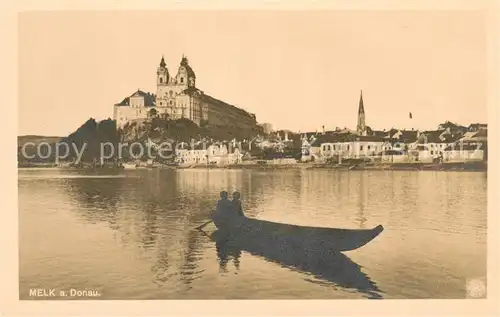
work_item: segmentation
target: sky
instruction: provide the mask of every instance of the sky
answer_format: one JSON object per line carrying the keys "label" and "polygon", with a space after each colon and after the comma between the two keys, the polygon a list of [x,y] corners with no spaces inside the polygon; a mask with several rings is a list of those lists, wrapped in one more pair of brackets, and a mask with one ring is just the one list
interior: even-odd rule
{"label": "sky", "polygon": [[301,132],[348,127],[356,128],[359,97],[362,89],[367,125],[378,130],[397,128],[428,130],[447,120],[465,125],[477,122],[487,122],[487,39],[486,16],[482,11],[414,11],[121,11],[27,12],[19,14],[19,135],[31,134],[61,136],[68,135],[91,117],[100,120],[113,116],[113,105],[139,89],[156,93],[156,70],[163,54],[171,75],[175,75],[183,54],[187,56],[197,78],[196,85],[205,93],[254,113],[259,123],[271,123],[274,129],[288,129]]}

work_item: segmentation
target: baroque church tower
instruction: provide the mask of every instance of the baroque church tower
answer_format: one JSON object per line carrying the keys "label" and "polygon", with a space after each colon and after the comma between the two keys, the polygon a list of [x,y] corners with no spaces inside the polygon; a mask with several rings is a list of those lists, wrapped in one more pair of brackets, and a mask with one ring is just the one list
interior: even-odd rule
{"label": "baroque church tower", "polygon": [[187,118],[199,124],[202,117],[199,100],[192,98],[197,91],[195,86],[196,76],[188,61],[187,57],[183,56],[180,63],[176,76],[171,78],[163,56],[157,69],[157,83],[156,106],[160,114],[165,114],[172,119]]}
{"label": "baroque church tower", "polygon": [[359,103],[358,114],[357,129],[357,133],[360,135],[366,136],[366,128],[365,117],[364,104],[363,102],[362,89],[361,92]]}
{"label": "baroque church tower", "polygon": [[163,56],[162,56],[160,64],[157,70],[157,85],[167,85],[169,81],[169,73]]}
{"label": "baroque church tower", "polygon": [[187,88],[195,88],[195,82],[196,78],[195,74],[193,70],[190,66],[187,57],[183,56],[176,77],[176,81],[178,85],[183,86]]}
{"label": "baroque church tower", "polygon": [[160,64],[157,70],[157,83],[156,106],[162,108],[167,107],[169,100],[167,90],[167,86],[171,81],[170,75],[163,56],[162,56]]}

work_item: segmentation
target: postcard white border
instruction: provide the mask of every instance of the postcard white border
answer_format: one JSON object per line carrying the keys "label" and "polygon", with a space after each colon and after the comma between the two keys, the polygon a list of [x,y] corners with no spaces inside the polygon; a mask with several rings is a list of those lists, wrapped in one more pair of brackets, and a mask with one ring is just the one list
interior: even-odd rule
{"label": "postcard white border", "polygon": [[[34,0],[29,1],[3,1],[0,5],[0,31],[3,41],[0,52],[3,73],[1,89],[4,113],[0,137],[5,148],[0,159],[3,179],[0,193],[4,208],[0,212],[0,237],[2,265],[0,272],[0,313],[7,316],[36,315],[60,316],[79,315],[89,316],[94,315],[126,316],[133,315],[183,315],[202,316],[243,315],[247,316],[273,315],[350,315],[376,316],[411,315],[441,316],[452,314],[456,316],[467,315],[499,315],[498,298],[499,265],[498,256],[499,239],[498,168],[498,140],[499,62],[499,1],[450,0],[404,1],[382,1],[378,0],[354,1],[229,1],[177,1],[166,4],[166,1],[129,1]],[[489,49],[488,118],[490,144],[488,182],[488,300],[384,300],[380,301],[326,300],[269,300],[256,302],[252,301],[221,301],[213,300],[189,302],[183,301],[85,301],[63,302],[43,301],[18,301],[17,195],[17,159],[15,155],[17,130],[17,12],[37,10],[188,10],[393,10],[488,10]]]}

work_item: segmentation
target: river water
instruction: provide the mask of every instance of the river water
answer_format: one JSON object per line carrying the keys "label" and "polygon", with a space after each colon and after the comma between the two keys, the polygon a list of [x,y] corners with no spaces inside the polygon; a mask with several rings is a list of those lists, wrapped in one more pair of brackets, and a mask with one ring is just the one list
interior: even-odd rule
{"label": "river water", "polygon": [[[276,171],[200,169],[174,170],[137,170],[93,173],[84,171],[53,169],[19,169],[19,282],[21,299],[97,299],[85,297],[30,297],[30,289],[83,290],[97,290],[100,299],[250,299],[453,298],[466,298],[466,280],[486,277],[487,175],[481,172],[295,170]],[[244,251],[217,247],[205,234],[192,229],[206,221],[208,211],[214,208],[220,190],[241,191],[244,211],[248,217],[299,225],[347,228],[372,228],[381,223],[385,229],[377,238],[362,248],[322,260],[323,266],[297,266],[253,255]],[[204,231],[214,231],[213,225],[208,225]]]}

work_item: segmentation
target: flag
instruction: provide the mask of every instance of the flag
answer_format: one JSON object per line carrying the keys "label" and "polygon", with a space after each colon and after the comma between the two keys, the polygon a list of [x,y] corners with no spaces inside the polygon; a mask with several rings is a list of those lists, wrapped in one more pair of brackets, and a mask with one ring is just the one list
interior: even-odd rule
{"label": "flag", "polygon": [[412,113],[410,111],[409,116],[409,118],[412,119]]}

